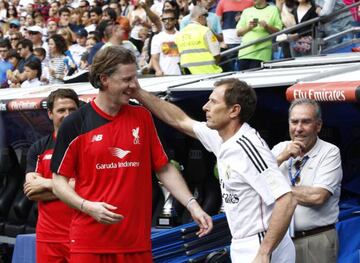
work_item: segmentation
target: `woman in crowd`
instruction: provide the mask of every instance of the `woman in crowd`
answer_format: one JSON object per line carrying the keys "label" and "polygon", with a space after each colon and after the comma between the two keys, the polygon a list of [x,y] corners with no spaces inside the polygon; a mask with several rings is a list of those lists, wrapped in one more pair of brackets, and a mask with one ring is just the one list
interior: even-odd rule
{"label": "woman in crowd", "polygon": [[65,77],[66,66],[64,60],[66,58],[65,53],[67,50],[67,43],[63,36],[58,34],[55,34],[49,38],[49,43],[48,41],[49,47],[50,56],[49,67],[49,83],[52,84],[59,83],[63,83],[64,75]]}
{"label": "woman in crowd", "polygon": [[4,0],[0,0],[0,20],[5,21],[6,21],[7,17],[7,15],[8,3]]}
{"label": "woman in crowd", "polygon": [[7,21],[10,21],[14,19],[18,19],[18,14],[16,9],[13,5],[9,5],[7,11]]}

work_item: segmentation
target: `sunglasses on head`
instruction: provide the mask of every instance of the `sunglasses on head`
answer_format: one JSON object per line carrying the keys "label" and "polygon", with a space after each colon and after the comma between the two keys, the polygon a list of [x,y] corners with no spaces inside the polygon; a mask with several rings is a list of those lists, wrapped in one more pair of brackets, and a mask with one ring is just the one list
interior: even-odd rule
{"label": "sunglasses on head", "polygon": [[18,26],[14,24],[10,24],[10,28],[18,28]]}

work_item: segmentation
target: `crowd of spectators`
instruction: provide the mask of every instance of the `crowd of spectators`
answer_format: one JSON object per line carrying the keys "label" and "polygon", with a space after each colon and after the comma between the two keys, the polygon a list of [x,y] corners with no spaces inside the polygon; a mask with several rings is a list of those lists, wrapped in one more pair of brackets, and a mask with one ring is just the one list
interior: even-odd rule
{"label": "crowd of spectators", "polygon": [[[137,58],[139,73],[161,75],[189,72],[181,64],[181,56],[191,54],[195,49],[190,47],[183,37],[174,37],[195,22],[202,25],[194,28],[199,32],[191,32],[201,36],[200,32],[207,32],[204,36],[205,40],[197,39],[197,48],[205,44],[206,58],[219,64],[219,52],[245,43],[247,38],[253,40],[258,36],[263,36],[323,14],[329,14],[332,0],[317,0],[319,4],[310,0],[277,0],[277,9],[272,9],[281,19],[274,27],[267,18],[257,17],[255,12],[248,12],[246,16],[242,16],[243,10],[256,7],[258,1],[246,0],[62,0],[57,1],[47,0],[0,0],[0,88],[35,86],[41,84],[61,83],[88,70],[97,51],[109,45],[121,45],[134,51]],[[206,17],[203,23],[190,18],[195,5],[203,9],[198,15]],[[237,63],[223,63],[230,57],[222,57],[222,71],[238,70]],[[171,66],[172,70],[159,67],[168,64],[164,60],[179,64],[179,70]],[[264,56],[252,57],[242,57],[243,51],[239,53],[238,62],[247,59],[258,59],[260,63]],[[298,39],[303,30],[287,38],[294,40]],[[163,10],[172,10],[171,15],[163,19]],[[207,73],[203,64],[201,69],[192,72]],[[186,48],[182,52],[176,51],[179,45]],[[166,31],[166,37],[153,37]],[[188,64],[194,65],[190,55],[190,59],[185,59]],[[276,6],[271,1],[264,6]],[[208,26],[209,32],[203,28]]]}

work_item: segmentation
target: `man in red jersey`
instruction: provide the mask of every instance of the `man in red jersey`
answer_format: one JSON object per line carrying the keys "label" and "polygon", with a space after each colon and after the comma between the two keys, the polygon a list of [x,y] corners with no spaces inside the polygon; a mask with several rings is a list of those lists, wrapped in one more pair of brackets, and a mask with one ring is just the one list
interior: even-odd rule
{"label": "man in red jersey", "polygon": [[69,229],[73,210],[59,200],[52,192],[53,185],[52,181],[52,173],[50,169],[50,163],[58,130],[64,118],[77,109],[79,105],[79,100],[77,94],[71,89],[58,89],[49,95],[47,101],[48,115],[53,123],[54,132],[42,138],[33,144],[30,148],[27,157],[26,181],[24,185],[24,191],[28,198],[32,200],[38,201],[38,207],[39,213],[36,231],[36,254],[37,262],[50,262],[57,263],[70,261],[70,250]]}
{"label": "man in red jersey", "polygon": [[[136,60],[132,52],[119,46],[109,46],[99,51],[94,58],[90,74],[90,81],[94,87],[99,88],[99,93],[95,99],[65,120],[60,129],[51,164],[54,183],[54,193],[68,205],[77,209],[72,220],[70,233],[71,249],[71,263],[89,262],[140,263],[152,262],[150,233],[151,229],[152,184],[151,171],[155,171],[164,185],[190,212],[194,220],[200,225],[199,236],[206,235],[212,228],[212,220],[201,208],[189,191],[183,179],[174,166],[170,164],[158,137],[150,112],[143,107],[129,105],[130,96],[137,86],[136,67]],[[75,177],[76,182],[75,191],[67,184],[70,177]]]}

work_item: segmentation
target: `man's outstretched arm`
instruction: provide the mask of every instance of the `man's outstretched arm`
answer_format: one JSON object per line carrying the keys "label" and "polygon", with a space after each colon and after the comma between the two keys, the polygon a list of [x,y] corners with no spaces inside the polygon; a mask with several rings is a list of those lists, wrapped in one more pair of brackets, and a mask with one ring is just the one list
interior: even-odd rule
{"label": "man's outstretched arm", "polygon": [[185,112],[175,105],[163,100],[144,90],[138,85],[137,90],[133,93],[133,97],[141,103],[153,113],[157,117],[164,122],[186,134],[194,138],[197,138],[193,130],[193,126],[196,120],[191,119]]}

